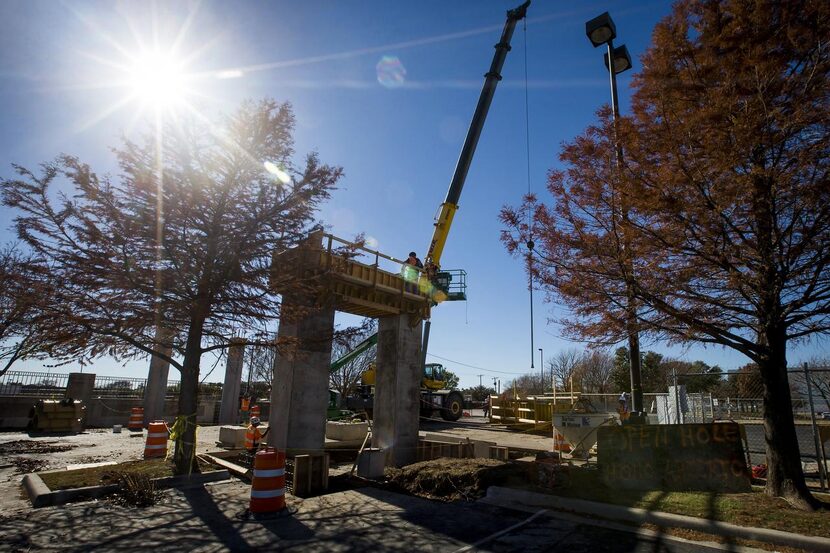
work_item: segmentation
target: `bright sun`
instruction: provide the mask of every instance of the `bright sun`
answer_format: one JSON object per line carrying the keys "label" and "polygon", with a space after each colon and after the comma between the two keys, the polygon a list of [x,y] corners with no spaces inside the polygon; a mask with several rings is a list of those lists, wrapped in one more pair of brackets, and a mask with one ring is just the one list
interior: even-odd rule
{"label": "bright sun", "polygon": [[149,107],[160,109],[171,109],[184,102],[188,93],[185,73],[183,63],[170,54],[166,54],[158,51],[147,51],[135,58],[129,70],[129,84],[135,98]]}

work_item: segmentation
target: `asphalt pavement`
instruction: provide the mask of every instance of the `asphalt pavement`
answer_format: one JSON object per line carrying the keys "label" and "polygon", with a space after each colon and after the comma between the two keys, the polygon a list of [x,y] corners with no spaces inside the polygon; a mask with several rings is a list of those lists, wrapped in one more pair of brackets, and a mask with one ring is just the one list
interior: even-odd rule
{"label": "asphalt pavement", "polygon": [[555,513],[543,513],[530,520],[527,513],[480,503],[444,503],[395,493],[370,487],[333,493],[310,499],[287,498],[291,513],[267,519],[254,519],[246,514],[251,486],[235,480],[182,490],[170,490],[160,504],[142,509],[130,509],[104,501],[85,502],[61,507],[39,509],[0,518],[0,542],[11,551],[135,551],[139,550],[200,552],[205,551],[401,552],[426,551],[446,552],[481,551],[528,553],[558,551],[573,553],[686,552],[724,550],[717,546],[687,542],[662,534],[649,535],[617,530],[612,523],[579,519]]}

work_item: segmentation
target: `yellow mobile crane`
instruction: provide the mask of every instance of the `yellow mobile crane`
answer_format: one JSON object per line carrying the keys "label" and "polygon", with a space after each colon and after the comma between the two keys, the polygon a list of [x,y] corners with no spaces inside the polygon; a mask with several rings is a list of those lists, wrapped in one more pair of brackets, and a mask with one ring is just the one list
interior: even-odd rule
{"label": "yellow mobile crane", "polygon": [[[527,1],[509,12],[489,70],[485,75],[485,81],[460,154],[445,200],[441,205],[434,227],[434,231],[424,261],[426,275],[438,291],[433,297],[438,301],[447,300],[466,300],[466,274],[463,270],[441,271],[441,259],[462,191],[498,82],[502,79],[501,72],[506,57],[511,48],[510,43],[517,22],[523,19],[531,2]],[[422,351],[425,373],[422,383],[422,411],[440,410],[442,417],[448,420],[457,420],[462,414],[463,398],[458,391],[443,389],[443,367],[439,364],[426,364],[426,357],[431,323],[428,319],[425,323]]]}
{"label": "yellow mobile crane", "polygon": [[446,244],[454,216],[459,207],[458,203],[498,82],[502,79],[500,74],[506,57],[511,48],[510,43],[516,24],[526,16],[526,11],[531,2],[527,0],[525,3],[507,12],[507,19],[499,42],[495,46],[496,51],[489,70],[485,75],[485,81],[460,154],[445,200],[441,205],[434,227],[434,231],[424,261],[426,274],[433,283],[435,287],[445,294],[448,300],[466,300],[465,286],[455,292],[450,288],[454,275],[448,271],[442,272],[440,268],[443,251]]}
{"label": "yellow mobile crane", "polygon": [[[527,1],[509,12],[489,70],[485,75],[485,81],[460,154],[445,200],[441,205],[434,226],[434,232],[424,259],[424,273],[421,278],[431,283],[431,295],[434,302],[466,300],[466,274],[463,270],[441,271],[441,259],[460,197],[498,82],[502,79],[500,74],[506,57],[511,48],[510,43],[516,24],[526,16],[526,11],[531,2]],[[422,348],[422,364],[424,372],[421,384],[421,416],[430,416],[437,410],[445,420],[454,421],[461,417],[463,410],[463,396],[456,390],[445,389],[445,368],[439,363],[425,363],[430,329],[430,321],[426,320]],[[375,372],[373,367],[362,375],[361,398],[352,398],[350,406],[371,410],[375,379]]]}

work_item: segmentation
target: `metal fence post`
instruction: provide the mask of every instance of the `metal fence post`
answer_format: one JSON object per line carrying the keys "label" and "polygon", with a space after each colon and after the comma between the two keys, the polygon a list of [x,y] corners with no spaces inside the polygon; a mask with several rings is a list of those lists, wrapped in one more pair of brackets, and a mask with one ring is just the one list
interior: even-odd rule
{"label": "metal fence post", "polygon": [[825,491],[826,468],[824,460],[821,454],[821,445],[817,425],[812,395],[812,389],[809,371],[808,367],[808,363],[803,363],[803,369],[807,388],[811,422],[812,431],[813,435],[816,455],[816,460],[817,464],[821,490]]}
{"label": "metal fence post", "polygon": [[714,422],[716,421],[715,410],[714,401],[711,392],[708,394],[711,417],[711,421]]}
{"label": "metal fence post", "polygon": [[677,377],[676,368],[672,368],[673,383],[675,400],[675,414],[676,424],[680,424],[680,410],[681,408],[679,398],[678,384]]}

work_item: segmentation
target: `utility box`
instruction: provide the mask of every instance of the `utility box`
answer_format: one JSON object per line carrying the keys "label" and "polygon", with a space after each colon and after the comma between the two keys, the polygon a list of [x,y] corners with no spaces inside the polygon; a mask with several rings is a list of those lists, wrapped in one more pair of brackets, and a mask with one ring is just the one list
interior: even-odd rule
{"label": "utility box", "polygon": [[378,479],[384,477],[385,461],[385,453],[383,449],[379,448],[365,448],[361,453],[358,459],[357,468],[357,472],[358,476],[369,479]]}

